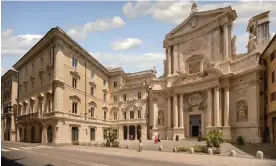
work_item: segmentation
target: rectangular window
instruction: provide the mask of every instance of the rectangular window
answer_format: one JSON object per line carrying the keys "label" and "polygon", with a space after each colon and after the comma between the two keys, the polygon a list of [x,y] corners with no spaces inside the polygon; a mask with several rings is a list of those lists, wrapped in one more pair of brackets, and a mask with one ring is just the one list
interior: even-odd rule
{"label": "rectangular window", "polygon": [[115,80],[114,82],[114,88],[118,87],[117,86],[117,82]]}
{"label": "rectangular window", "polygon": [[275,50],[271,53],[270,58],[271,63],[275,58]]}
{"label": "rectangular window", "polygon": [[78,103],[77,102],[73,102],[72,105],[72,113],[77,114],[77,109]]}
{"label": "rectangular window", "polygon": [[94,72],[91,68],[90,72],[90,76],[92,80],[94,77]]}
{"label": "rectangular window", "polygon": [[90,111],[91,115],[91,117],[94,117],[94,107],[91,107]]}
{"label": "rectangular window", "polygon": [[127,119],[127,112],[125,110],[124,115],[124,119]]}
{"label": "rectangular window", "polygon": [[106,80],[104,78],[103,83],[104,87],[106,84]]}
{"label": "rectangular window", "polygon": [[48,100],[48,109],[50,112],[51,108],[51,100]]}
{"label": "rectangular window", "polygon": [[141,110],[138,110],[138,117],[140,120],[141,116]]}
{"label": "rectangular window", "polygon": [[51,72],[49,72],[48,75],[49,82],[51,82],[52,78],[51,77]]}
{"label": "rectangular window", "polygon": [[138,92],[138,100],[142,99],[141,98],[141,92]]}
{"label": "rectangular window", "polygon": [[25,77],[28,77],[28,68],[26,66],[25,73]]}
{"label": "rectangular window", "polygon": [[32,63],[32,71],[34,74],[34,63]]}
{"label": "rectangular window", "polygon": [[27,84],[25,84],[25,88],[24,86],[25,89],[25,92],[27,92]]}
{"label": "rectangular window", "polygon": [[107,113],[106,110],[105,112],[104,110],[104,120],[106,120],[107,116],[106,117]]}
{"label": "rectangular window", "polygon": [[95,128],[91,128],[90,131],[90,139],[91,141],[95,140]]}
{"label": "rectangular window", "polygon": [[103,97],[104,101],[106,101],[106,94],[105,92]]}
{"label": "rectangular window", "polygon": [[90,95],[93,96],[94,96],[94,88],[92,86],[90,90]]}
{"label": "rectangular window", "polygon": [[117,120],[117,112],[113,112],[113,116],[114,120]]}
{"label": "rectangular window", "polygon": [[78,127],[72,127],[72,141],[78,141]]}
{"label": "rectangular window", "polygon": [[126,94],[123,95],[123,100],[126,101]]}
{"label": "rectangular window", "polygon": [[51,62],[51,51],[49,51],[49,59]]}
{"label": "rectangular window", "polygon": [[74,78],[72,80],[72,86],[73,88],[77,88],[77,80],[78,79]]}
{"label": "rectangular window", "polygon": [[275,81],[275,76],[276,72],[274,70],[271,74],[271,79],[273,84]]}
{"label": "rectangular window", "polygon": [[130,119],[134,119],[134,111],[130,111]]}
{"label": "rectangular window", "polygon": [[273,91],[270,95],[270,101],[272,102],[276,100],[276,90],[274,93]]}
{"label": "rectangular window", "polygon": [[114,98],[114,102],[117,102],[117,96],[115,94]]}
{"label": "rectangular window", "polygon": [[78,60],[76,59],[78,58],[72,57],[72,67],[77,68]]}
{"label": "rectangular window", "polygon": [[43,61],[44,63],[43,58],[44,57],[41,57],[40,60],[41,66],[43,66]]}
{"label": "rectangular window", "polygon": [[34,92],[34,83],[32,83],[32,89]]}

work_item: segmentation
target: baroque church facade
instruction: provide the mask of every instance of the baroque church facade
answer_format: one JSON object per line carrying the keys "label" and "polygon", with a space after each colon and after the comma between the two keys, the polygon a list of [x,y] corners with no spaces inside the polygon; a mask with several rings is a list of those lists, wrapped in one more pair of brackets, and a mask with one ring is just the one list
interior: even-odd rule
{"label": "baroque church facade", "polygon": [[268,12],[263,13],[250,19],[248,25],[247,32],[249,32],[248,53],[236,55],[236,47],[235,43],[236,37],[232,37],[232,31],[233,23],[237,17],[236,11],[229,7],[222,8],[206,11],[197,11],[197,5],[193,4],[190,16],[183,22],[165,36],[163,46],[166,52],[166,59],[164,62],[165,73],[161,78],[153,79],[151,87],[152,88],[150,96],[151,109],[150,113],[151,131],[152,136],[158,135],[163,139],[175,139],[176,135],[181,138],[198,136],[200,134],[205,134],[212,130],[221,130],[226,139],[235,139],[239,136],[243,136],[247,141],[254,142],[261,142],[263,133],[264,119],[264,102],[260,94],[263,90],[263,78],[259,62],[259,56],[262,51],[269,41],[269,28]]}
{"label": "baroque church facade", "polygon": [[212,130],[218,130],[222,131],[226,139],[234,139],[238,136],[244,136],[246,141],[261,142],[265,122],[264,101],[260,94],[263,90],[263,78],[259,62],[259,56],[262,51],[269,41],[268,21],[268,12],[252,17],[249,21],[247,30],[250,34],[248,42],[248,53],[236,55],[235,44],[236,36],[232,37],[232,31],[233,23],[238,16],[231,6],[207,11],[197,11],[197,7],[194,3],[189,17],[164,37],[163,45],[166,55],[164,62],[164,75],[156,79],[156,70],[148,70],[135,73],[126,73],[120,68],[109,68],[104,66],[80,46],[63,31],[57,27],[52,29],[12,67],[18,72],[18,93],[17,102],[14,106],[16,110],[16,140],[28,142],[70,143],[76,141],[82,142],[97,141],[105,139],[106,128],[117,128],[119,140],[151,139],[158,136],[162,139],[169,139],[194,137]]}

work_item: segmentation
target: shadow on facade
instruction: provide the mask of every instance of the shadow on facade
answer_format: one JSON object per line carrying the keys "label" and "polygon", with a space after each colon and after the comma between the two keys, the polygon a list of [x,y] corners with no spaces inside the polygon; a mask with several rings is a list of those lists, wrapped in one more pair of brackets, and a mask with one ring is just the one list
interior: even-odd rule
{"label": "shadow on facade", "polygon": [[13,159],[12,160],[7,158],[6,158],[2,156],[1,157],[1,165],[6,166],[23,166],[25,165],[16,162],[16,161],[24,159],[25,158]]}

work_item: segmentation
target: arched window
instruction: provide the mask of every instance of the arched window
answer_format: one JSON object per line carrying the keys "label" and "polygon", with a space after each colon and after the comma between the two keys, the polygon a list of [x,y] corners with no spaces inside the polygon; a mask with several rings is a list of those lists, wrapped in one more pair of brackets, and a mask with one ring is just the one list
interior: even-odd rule
{"label": "arched window", "polygon": [[91,107],[90,109],[90,113],[91,117],[94,117],[94,107]]}

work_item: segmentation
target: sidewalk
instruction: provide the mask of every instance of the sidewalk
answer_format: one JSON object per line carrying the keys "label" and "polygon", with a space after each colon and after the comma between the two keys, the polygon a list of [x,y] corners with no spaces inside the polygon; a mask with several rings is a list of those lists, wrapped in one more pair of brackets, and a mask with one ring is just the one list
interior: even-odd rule
{"label": "sidewalk", "polygon": [[230,157],[226,156],[212,156],[208,155],[190,154],[179,153],[165,152],[156,152],[146,151],[138,152],[135,150],[124,149],[112,148],[94,147],[78,146],[68,146],[66,147],[59,147],[60,149],[71,150],[81,151],[95,153],[108,155],[128,157],[133,158],[153,160],[170,162],[185,163],[186,163],[215,166],[231,166],[235,165],[240,166],[274,166],[276,165],[276,161],[274,160],[263,159],[249,158]]}

